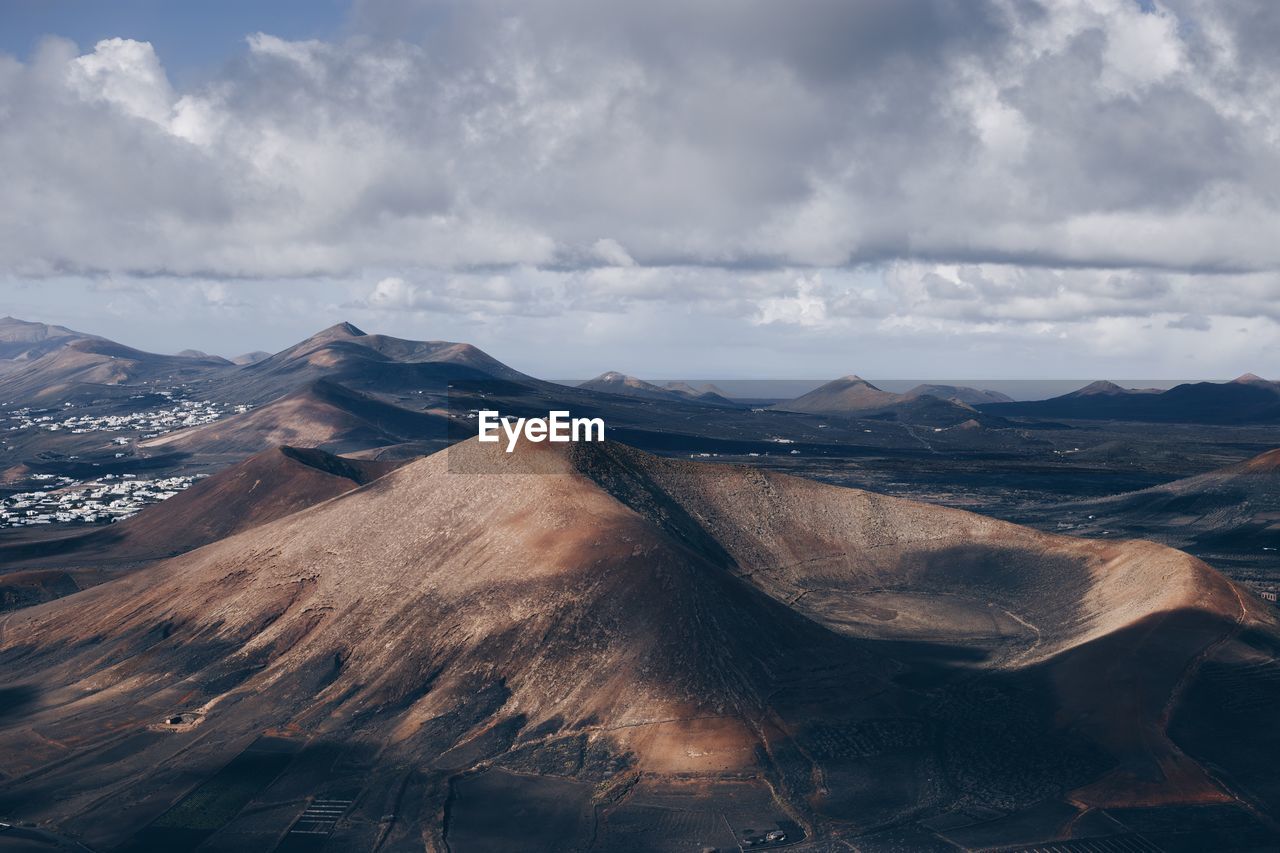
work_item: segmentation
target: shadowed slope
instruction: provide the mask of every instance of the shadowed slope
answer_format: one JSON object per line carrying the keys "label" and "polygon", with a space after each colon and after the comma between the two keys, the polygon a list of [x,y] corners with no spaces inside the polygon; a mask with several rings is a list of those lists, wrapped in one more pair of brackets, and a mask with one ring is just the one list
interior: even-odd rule
{"label": "shadowed slope", "polygon": [[105,339],[85,337],[73,340],[5,374],[0,380],[0,399],[41,401],[65,399],[70,390],[82,385],[130,385],[162,382],[168,387],[184,382],[213,376],[233,368],[229,361],[216,357],[192,357],[147,353]]}
{"label": "shadowed slope", "polygon": [[1099,381],[1069,394],[1045,400],[984,404],[982,410],[1004,416],[1016,416],[1219,424],[1273,423],[1280,419],[1280,384],[1247,375],[1226,383],[1205,382],[1185,383],[1165,391],[1150,389],[1125,389],[1111,382]]}
{"label": "shadowed slope", "polygon": [[884,391],[855,375],[848,375],[827,383],[795,399],[777,404],[773,408],[785,411],[819,414],[843,415],[858,412],[885,408],[902,400],[902,395]]}
{"label": "shadowed slope", "polygon": [[117,569],[181,553],[270,522],[364,485],[397,467],[393,464],[341,458],[318,450],[282,447],[259,453],[122,522],[57,539],[0,545],[0,563],[8,569],[22,569],[0,573],[0,610],[26,606],[65,595],[107,579]]}
{"label": "shadowed slope", "polygon": [[1206,553],[1265,557],[1280,550],[1280,450],[1272,450],[1230,466],[1134,492],[1091,501],[1074,502],[1057,507],[1058,515],[1071,519],[1077,528],[1088,531],[1119,530],[1153,538],[1165,543]]}
{"label": "shadowed slope", "polygon": [[989,392],[955,386],[917,386],[905,394],[887,392],[856,376],[849,375],[825,384],[795,399],[772,406],[775,410],[833,416],[888,420],[930,427],[953,427],[974,419],[981,425],[1008,425],[1000,419],[984,417],[970,406],[971,400],[990,401]]}
{"label": "shadowed slope", "polygon": [[614,371],[610,371],[576,386],[577,388],[589,391],[643,399],[673,402],[692,402],[721,407],[738,407],[739,405],[715,390],[705,389],[699,390],[683,382],[670,382],[662,386]]}
{"label": "shadowed slope", "polygon": [[110,557],[154,558],[187,551],[300,511],[371,482],[396,468],[393,464],[343,458],[316,449],[282,446],[256,455],[201,482],[179,494],[106,531],[118,537],[118,544],[111,547]]}
{"label": "shadowed slope", "polygon": [[274,355],[246,365],[227,377],[220,387],[220,393],[227,398],[239,401],[261,403],[294,391],[303,385],[322,379],[330,380],[360,391],[385,391],[402,392],[425,389],[442,394],[451,379],[499,379],[511,381],[536,381],[502,363],[470,344],[445,341],[414,341],[367,333],[346,322],[328,328]]}
{"label": "shadowed slope", "polygon": [[910,398],[925,396],[931,396],[946,400],[952,400],[970,405],[1000,402],[1013,402],[1011,397],[999,392],[962,386],[939,384],[921,384],[904,393],[903,397]]}
{"label": "shadowed slope", "polygon": [[253,410],[203,426],[171,433],[144,443],[144,447],[218,454],[247,454],[282,445],[323,448],[335,452],[347,452],[409,441],[444,440],[447,434],[448,419],[444,416],[411,411],[382,401],[327,380],[318,380],[293,393]]}
{"label": "shadowed slope", "polygon": [[[93,756],[115,732],[143,731],[177,709],[204,745],[243,744],[265,730],[366,749],[357,789],[410,764],[415,795],[443,816],[459,773],[504,767],[580,781],[602,815],[597,849],[621,849],[613,832],[668,785],[728,810],[725,791],[771,791],[762,805],[818,837],[845,837],[961,801],[1016,809],[1075,790],[1081,803],[1222,802],[1230,795],[1167,739],[1167,718],[1206,650],[1231,647],[1241,624],[1271,636],[1228,582],[1193,558],[1149,543],[1088,542],[1052,536],[981,517],[749,469],[658,459],[620,445],[526,446],[510,456],[490,445],[467,442],[398,469],[361,489],[75,596],[0,620],[0,673],[9,683],[39,685],[40,695],[17,724],[0,722],[0,748],[19,757],[0,786],[0,806],[20,807],[108,841],[138,828],[101,819],[118,796],[153,816],[176,796],[148,779],[159,761],[176,774],[189,762],[161,737],[140,738],[129,758],[105,764]],[[423,817],[423,825],[473,832],[479,824]]]}
{"label": "shadowed slope", "polygon": [[74,341],[93,337],[61,326],[25,321],[7,316],[0,319],[0,374],[20,368],[44,355],[64,347]]}
{"label": "shadowed slope", "polygon": [[996,601],[1034,617],[1043,626],[1034,652],[1017,656],[1017,663],[1043,659],[1067,647],[1120,628],[1150,612],[1211,604],[1219,615],[1233,617],[1237,609],[1228,581],[1190,556],[1145,542],[1092,542],[1039,533],[1020,526],[972,514],[738,466],[709,466],[655,457],[616,444],[586,453],[616,455],[619,468],[639,471],[715,541],[736,565],[751,570],[751,581],[776,598],[790,601],[819,589],[838,589],[842,594],[859,595],[885,589],[910,589]]}

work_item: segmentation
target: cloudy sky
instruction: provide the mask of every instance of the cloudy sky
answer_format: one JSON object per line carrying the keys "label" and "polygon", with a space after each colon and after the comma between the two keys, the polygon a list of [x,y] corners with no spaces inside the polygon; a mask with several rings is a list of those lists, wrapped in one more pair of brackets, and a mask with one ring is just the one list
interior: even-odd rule
{"label": "cloudy sky", "polygon": [[588,376],[612,368],[648,376],[821,377],[852,372],[881,377],[1228,377],[1247,370],[1280,377],[1280,3],[1263,0],[761,0],[441,0],[172,3],[155,0],[9,0],[0,7],[0,313],[61,323],[151,349],[275,350],[340,319],[404,337],[469,340],[523,370],[546,376]]}

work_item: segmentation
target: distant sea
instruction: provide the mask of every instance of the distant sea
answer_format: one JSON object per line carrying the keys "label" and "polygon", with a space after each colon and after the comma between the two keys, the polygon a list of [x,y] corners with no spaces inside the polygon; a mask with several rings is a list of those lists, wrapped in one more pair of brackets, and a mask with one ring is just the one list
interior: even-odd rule
{"label": "distant sea", "polygon": [[[1096,380],[1050,379],[1046,380],[974,379],[878,379],[866,377],[870,383],[886,391],[901,393],[921,384],[940,384],[964,386],[1000,392],[1018,401],[1046,399],[1072,392]],[[768,380],[718,379],[645,379],[661,386],[669,381],[682,381],[697,387],[710,382],[732,397],[765,400],[781,400],[794,398],[825,384],[830,379],[772,379]],[[1116,383],[1127,388],[1149,388],[1168,389],[1186,382],[1207,380],[1163,379],[1114,379]],[[561,384],[576,385],[588,380],[551,380]]]}

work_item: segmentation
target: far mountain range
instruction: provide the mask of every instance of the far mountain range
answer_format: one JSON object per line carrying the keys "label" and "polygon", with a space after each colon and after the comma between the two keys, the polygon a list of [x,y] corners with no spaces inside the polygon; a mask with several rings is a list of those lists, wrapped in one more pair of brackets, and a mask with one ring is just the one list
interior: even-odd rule
{"label": "far mountain range", "polygon": [[[194,350],[156,355],[68,327],[0,320],[0,756],[0,849],[300,851],[304,850],[613,851],[755,850],[1174,851],[1280,849],[1280,742],[1270,717],[1280,699],[1279,502],[1280,385],[1254,376],[1150,391],[1100,381],[1049,400],[1019,402],[988,388],[938,381],[895,392],[849,374],[789,399],[736,398],[715,384],[647,381],[612,371],[574,387],[533,377],[464,342],[403,340],[340,322],[278,352],[227,359]],[[607,421],[605,443],[521,445],[511,454],[474,440],[479,410],[540,417],[555,408]]]}
{"label": "far mountain range", "polygon": [[[503,364],[470,344],[442,341],[412,341],[366,333],[349,323],[340,323],[278,353],[252,352],[229,359],[189,349],[173,355],[149,353],[62,326],[0,318],[0,401],[38,401],[96,386],[125,386],[172,380],[215,381],[227,395],[258,404],[298,389],[305,380],[325,379],[370,392],[402,390],[415,382],[434,383],[448,377],[489,378],[550,386]],[[1187,382],[1170,389],[1126,388],[1104,379],[1049,400],[1017,401],[1000,391],[947,384],[922,383],[904,393],[889,392],[853,374],[840,377],[793,399],[772,401],[777,410],[826,415],[893,415],[927,424],[985,423],[979,412],[996,419],[1014,416],[1038,418],[1206,423],[1280,423],[1280,383],[1249,373],[1229,382]],[[747,405],[715,385],[693,386],[685,382],[654,383],[612,370],[576,386],[582,390],[631,398],[730,407]]]}

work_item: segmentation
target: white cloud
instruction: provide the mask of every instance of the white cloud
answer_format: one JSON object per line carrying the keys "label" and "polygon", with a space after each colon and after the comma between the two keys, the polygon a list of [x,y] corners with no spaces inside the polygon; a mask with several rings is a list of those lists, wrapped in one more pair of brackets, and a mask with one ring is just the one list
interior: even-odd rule
{"label": "white cloud", "polygon": [[145,119],[167,129],[173,110],[173,93],[165,73],[150,43],[120,38],[99,40],[92,53],[80,56],[68,63],[67,78],[70,87],[87,100],[109,103],[128,115]]}
{"label": "white cloud", "polygon": [[967,4],[962,16],[945,0],[859,6],[817,2],[802,16],[768,3],[691,8],[666,1],[642,10],[587,6],[568,0],[521,4],[490,0],[454,6],[416,29],[413,2],[362,5],[355,33],[343,41],[291,41],[265,33],[250,34],[244,58],[198,89],[175,92],[151,44],[108,38],[79,56],[52,48],[2,71],[0,150],[20,179],[0,188],[12,239],[0,239],[0,268],[37,274],[62,270],[260,276],[360,273],[372,266],[459,269],[475,265],[839,266],[911,257],[1015,261],[1029,265],[1154,266],[1187,269],[1280,269],[1280,251],[1271,237],[1280,206],[1266,189],[1280,177],[1275,118],[1266,110],[1280,75],[1239,59],[1243,25],[1212,4],[1146,11],[1131,0],[1075,0],[1032,10],[1003,0]]}
{"label": "white cloud", "polygon": [[609,266],[632,267],[636,265],[635,261],[620,243],[610,238],[601,238],[592,245],[592,249],[595,256],[599,261]]}
{"label": "white cloud", "polygon": [[795,281],[795,292],[782,296],[770,297],[759,300],[758,314],[754,321],[758,324],[781,324],[812,327],[819,327],[827,325],[829,321],[826,300],[820,292],[822,285],[821,277],[816,276]]}
{"label": "white cloud", "polygon": [[1146,88],[1163,80],[1184,67],[1185,49],[1178,35],[1178,19],[1163,8],[1144,13],[1137,3],[1129,3],[1127,9],[1122,6],[1108,16],[1107,42],[1103,85],[1123,94],[1136,95]]}
{"label": "white cloud", "polygon": [[[13,277],[111,276],[123,282],[321,279],[354,287],[347,303],[367,312],[574,319],[599,331],[620,313],[712,317],[766,334],[935,333],[1069,339],[1108,322],[1144,340],[1222,335],[1238,319],[1259,336],[1276,313],[1280,209],[1280,68],[1268,33],[1280,33],[1280,8],[1179,0],[1143,6],[1131,0],[1075,0],[1038,6],[1004,0],[806,1],[802,11],[776,3],[646,3],[366,0],[342,40],[291,41],[266,33],[248,34],[243,54],[202,85],[176,90],[151,44],[116,38],[83,49],[52,39],[23,61],[0,56],[0,273]],[[210,289],[206,303],[230,308]]]}

